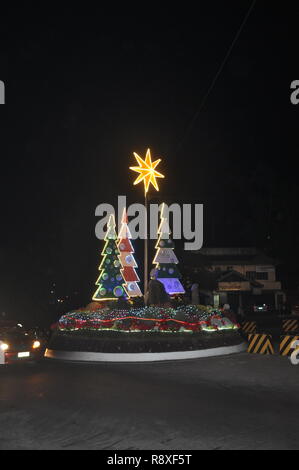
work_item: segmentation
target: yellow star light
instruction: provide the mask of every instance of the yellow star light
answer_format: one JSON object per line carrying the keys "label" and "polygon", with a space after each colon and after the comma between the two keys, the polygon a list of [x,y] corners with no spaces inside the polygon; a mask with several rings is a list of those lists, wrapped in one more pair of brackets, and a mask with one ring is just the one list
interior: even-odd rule
{"label": "yellow star light", "polygon": [[155,160],[157,161],[152,162],[151,157],[150,149],[147,150],[145,161],[138,154],[134,152],[134,155],[140,167],[130,167],[130,169],[140,174],[135,181],[134,186],[143,181],[144,182],[145,194],[148,192],[150,184],[154,186],[157,191],[160,191],[157,183],[156,178],[164,178],[164,175],[163,175],[154,169],[159,165],[161,159]]}

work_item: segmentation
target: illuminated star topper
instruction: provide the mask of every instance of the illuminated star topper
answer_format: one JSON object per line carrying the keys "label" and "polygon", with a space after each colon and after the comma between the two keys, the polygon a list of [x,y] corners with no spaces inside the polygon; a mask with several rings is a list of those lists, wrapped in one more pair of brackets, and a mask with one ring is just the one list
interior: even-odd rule
{"label": "illuminated star topper", "polygon": [[155,170],[158,165],[161,161],[161,159],[155,160],[157,161],[152,162],[151,157],[150,149],[147,150],[145,161],[138,154],[134,152],[134,155],[140,167],[130,167],[130,169],[138,173],[140,173],[136,180],[135,179],[134,186],[143,181],[146,195],[148,191],[151,183],[157,191],[160,191],[157,183],[156,178],[164,178],[164,175]]}

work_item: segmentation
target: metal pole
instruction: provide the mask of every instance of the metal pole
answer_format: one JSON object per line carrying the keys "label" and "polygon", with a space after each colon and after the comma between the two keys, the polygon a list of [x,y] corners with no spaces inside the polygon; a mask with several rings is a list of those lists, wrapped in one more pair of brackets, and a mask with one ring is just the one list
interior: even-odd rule
{"label": "metal pole", "polygon": [[145,191],[145,210],[146,214],[145,223],[145,231],[144,250],[144,296],[147,292],[148,288],[148,240],[147,215],[148,205],[147,194]]}

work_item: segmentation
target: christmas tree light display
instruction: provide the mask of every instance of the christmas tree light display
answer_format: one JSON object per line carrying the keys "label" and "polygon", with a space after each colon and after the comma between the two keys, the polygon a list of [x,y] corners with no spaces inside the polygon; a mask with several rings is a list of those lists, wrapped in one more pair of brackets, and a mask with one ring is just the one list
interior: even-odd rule
{"label": "christmas tree light display", "polygon": [[[218,349],[228,347],[228,353],[242,351],[247,348],[238,332],[239,325],[225,317],[225,313],[210,306],[196,305],[186,305],[178,299],[169,301],[160,283],[162,283],[170,297],[186,293],[180,281],[181,275],[178,269],[178,260],[174,252],[174,243],[170,236],[169,219],[166,205],[163,204],[154,261],[155,273],[152,277],[150,288],[156,288],[163,292],[165,300],[160,301],[158,296],[150,302],[150,290],[147,290],[148,272],[148,237],[144,241],[144,289],[148,296],[146,305],[137,297],[142,297],[132,241],[126,209],[124,210],[118,236],[116,232],[115,218],[111,215],[108,221],[101,263],[99,267],[100,274],[96,283],[97,289],[93,296],[93,301],[86,306],[67,313],[61,317],[47,346],[45,357],[55,359],[89,361],[129,362],[160,361],[205,356],[204,350],[208,348],[210,356],[213,348],[217,349],[215,355],[219,354]],[[148,192],[151,185],[158,191],[157,178],[164,178],[156,169],[161,160],[152,161],[149,149],[144,160],[134,153],[139,166],[132,169],[140,174],[134,184],[144,182],[146,212],[148,207]],[[145,219],[145,232],[147,236],[147,219]]]}
{"label": "christmas tree light display", "polygon": [[163,203],[161,214],[161,221],[158,233],[160,235],[156,247],[157,251],[153,263],[158,271],[157,278],[159,281],[163,283],[166,290],[169,295],[184,294],[185,291],[180,281],[181,275],[177,267],[178,260],[174,252],[174,243],[170,238],[171,231],[170,230],[168,221],[164,209],[165,207]]}
{"label": "christmas tree light display", "polygon": [[121,270],[121,262],[119,258],[120,253],[117,244],[117,236],[115,228],[115,220],[113,215],[111,215],[108,222],[107,231],[105,238],[105,245],[102,254],[103,258],[99,268],[101,272],[96,284],[98,287],[93,297],[93,301],[116,300],[124,296],[125,296],[124,284],[125,282]]}
{"label": "christmas tree light display", "polygon": [[[238,332],[239,325],[225,316],[225,312],[209,306],[195,305],[186,305],[178,299],[169,301],[160,283],[164,285],[166,291],[171,297],[185,293],[178,268],[178,260],[174,252],[174,243],[170,236],[169,217],[166,205],[163,204],[154,261],[155,268],[149,289],[163,291],[164,300],[160,301],[158,295],[151,301],[150,292],[147,288],[148,278],[148,241],[147,218],[145,219],[144,260],[144,290],[148,297],[146,303],[137,297],[143,297],[139,285],[140,280],[136,272],[137,264],[134,257],[134,249],[125,208],[117,236],[114,215],[109,216],[101,262],[99,268],[100,273],[96,283],[97,289],[93,296],[93,301],[86,306],[67,313],[61,317],[48,343],[45,358],[68,361],[121,362],[161,361],[205,356],[205,349],[209,351],[208,355],[212,355],[211,350],[216,349],[215,355],[219,355],[219,347],[228,353],[244,351],[247,347]],[[137,153],[133,153],[139,166],[130,168],[139,175],[133,184],[144,183],[145,208],[147,213],[148,207],[148,193],[152,185],[158,192],[159,188],[156,179],[165,177],[156,171],[161,159],[152,161],[149,148],[144,161]]]}
{"label": "christmas tree light display", "polygon": [[135,260],[133,255],[134,249],[130,240],[132,237],[128,227],[128,221],[127,217],[126,210],[124,210],[121,228],[119,233],[119,237],[118,248],[120,252],[119,258],[121,262],[122,268],[121,272],[125,281],[124,287],[128,297],[135,297],[142,296],[142,294],[138,283],[140,280],[135,270],[137,268],[137,264]]}

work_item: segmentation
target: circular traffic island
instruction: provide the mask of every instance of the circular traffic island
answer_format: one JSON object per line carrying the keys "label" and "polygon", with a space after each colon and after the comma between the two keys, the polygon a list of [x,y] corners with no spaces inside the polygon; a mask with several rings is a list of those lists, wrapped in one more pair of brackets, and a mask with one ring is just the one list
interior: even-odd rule
{"label": "circular traffic island", "polygon": [[190,359],[229,354],[243,351],[247,348],[240,334],[238,326],[220,312],[200,306],[183,306],[178,308],[150,307],[119,309],[102,307],[96,311],[82,310],[64,315],[60,320],[58,328],[53,333],[44,357],[54,360],[88,362],[141,362]]}

